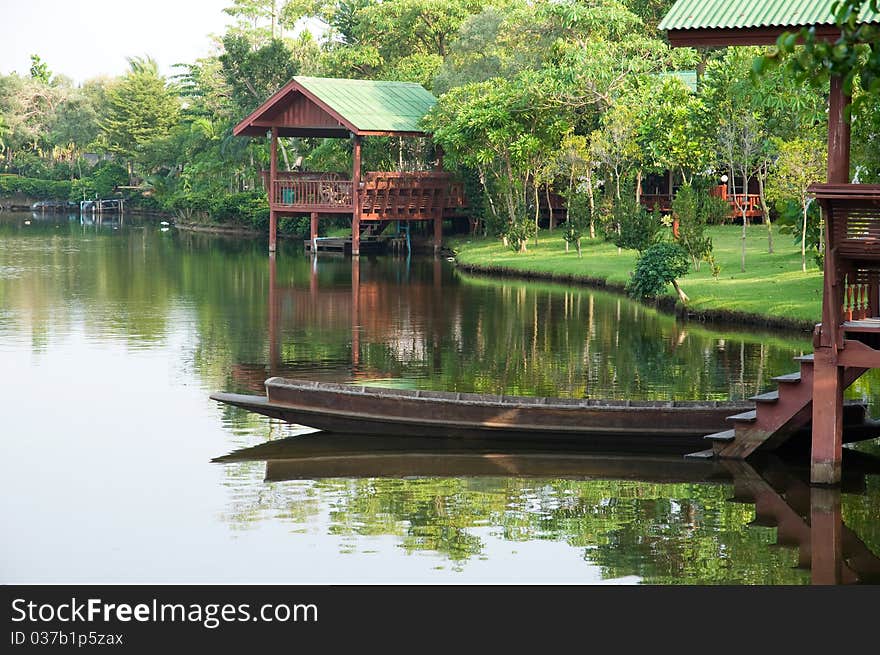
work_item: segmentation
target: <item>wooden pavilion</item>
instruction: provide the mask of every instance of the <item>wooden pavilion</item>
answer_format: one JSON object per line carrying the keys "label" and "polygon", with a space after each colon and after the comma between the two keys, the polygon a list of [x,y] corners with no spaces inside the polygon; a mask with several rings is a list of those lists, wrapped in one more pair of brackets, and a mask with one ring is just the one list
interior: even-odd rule
{"label": "wooden pavilion", "polygon": [[[722,457],[744,458],[758,448],[775,449],[797,429],[812,420],[811,481],[817,484],[838,484],[841,478],[843,399],[844,389],[870,368],[880,367],[880,185],[850,184],[850,122],[846,110],[852,99],[845,94],[841,77],[832,75],[829,92],[828,160],[827,183],[813,185],[810,191],[823,208],[826,225],[822,321],[814,330],[814,354],[800,358],[800,372],[777,377],[778,390],[755,396],[756,410],[732,417],[734,429],[708,436],[713,443],[713,452]],[[677,0],[658,27],[666,31],[672,46],[707,47],[747,45],[773,45],[783,32],[794,32],[804,27],[813,27],[818,38],[836,40],[840,35],[831,10],[833,0]],[[865,8],[860,17],[861,22],[880,22],[880,15]]]}
{"label": "wooden pavilion", "polygon": [[[462,190],[442,168],[442,152],[438,149],[433,171],[405,172],[361,172],[362,138],[370,136],[399,137],[427,137],[419,122],[436,102],[434,96],[419,84],[403,82],[304,77],[294,78],[236,126],[232,132],[237,136],[270,136],[270,170],[264,176],[270,207],[269,251],[275,252],[278,217],[286,215],[307,215],[311,217],[310,243],[313,250],[317,244],[319,218],[323,215],[350,215],[352,222],[350,249],[353,256],[359,255],[362,234],[377,235],[392,222],[433,222],[435,253],[440,247],[443,217],[464,203]],[[279,171],[277,160],[278,138],[288,136],[350,139],[352,144],[352,171],[349,179],[335,172]]]}

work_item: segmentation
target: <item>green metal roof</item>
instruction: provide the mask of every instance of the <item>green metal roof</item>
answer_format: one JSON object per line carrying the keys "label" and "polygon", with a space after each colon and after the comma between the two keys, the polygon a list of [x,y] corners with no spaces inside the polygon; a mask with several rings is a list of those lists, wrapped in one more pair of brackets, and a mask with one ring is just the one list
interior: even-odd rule
{"label": "green metal roof", "polygon": [[[830,8],[835,0],[678,0],[657,27],[662,30],[707,29],[742,29],[768,27],[796,28],[813,25],[834,25],[834,18]],[[861,17],[863,22],[880,22],[880,15],[865,6]]]}
{"label": "green metal roof", "polygon": [[436,98],[418,83],[309,77],[297,76],[294,80],[361,131],[398,132],[423,132],[420,121],[436,103]]}

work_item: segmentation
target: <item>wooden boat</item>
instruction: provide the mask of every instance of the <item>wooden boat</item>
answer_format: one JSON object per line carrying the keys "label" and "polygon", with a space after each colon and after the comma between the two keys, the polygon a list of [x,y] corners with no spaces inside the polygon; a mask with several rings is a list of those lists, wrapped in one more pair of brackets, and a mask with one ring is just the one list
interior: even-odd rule
{"label": "wooden boat", "polygon": [[754,404],[741,401],[638,401],[550,398],[394,389],[297,380],[274,377],[265,381],[267,397],[215,392],[212,399],[271,417],[325,431],[374,435],[417,435],[423,437],[479,437],[588,441],[595,448],[705,448],[704,436],[725,428],[725,418],[752,408]]}

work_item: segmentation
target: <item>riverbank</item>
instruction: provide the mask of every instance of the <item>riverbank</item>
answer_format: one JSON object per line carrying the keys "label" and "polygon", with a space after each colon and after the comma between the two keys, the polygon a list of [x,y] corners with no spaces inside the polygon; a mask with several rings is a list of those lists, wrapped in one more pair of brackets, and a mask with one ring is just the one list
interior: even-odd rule
{"label": "riverbank", "polygon": [[[809,331],[820,320],[822,272],[808,255],[807,272],[802,272],[799,247],[790,235],[774,232],[775,253],[767,253],[767,231],[765,226],[760,225],[747,228],[746,251],[746,273],[740,272],[741,226],[716,226],[707,230],[713,241],[715,257],[722,270],[716,280],[707,264],[678,281],[691,300],[685,308],[679,304],[671,289],[657,301],[662,308],[702,320],[721,321]],[[623,292],[635,264],[636,252],[623,250],[620,254],[614,245],[599,239],[584,239],[582,244],[583,258],[579,258],[573,246],[567,254],[561,229],[551,233],[545,230],[539,232],[537,246],[530,240],[528,252],[520,254],[502,246],[499,240],[462,237],[451,238],[448,243],[455,255],[457,267],[465,271],[497,275],[544,279],[593,286]]]}

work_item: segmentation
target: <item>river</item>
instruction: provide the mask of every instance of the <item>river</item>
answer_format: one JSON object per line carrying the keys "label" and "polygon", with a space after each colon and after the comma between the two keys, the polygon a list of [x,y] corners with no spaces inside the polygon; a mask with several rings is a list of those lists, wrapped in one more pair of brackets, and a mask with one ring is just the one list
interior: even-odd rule
{"label": "river", "polygon": [[[837,547],[809,528],[818,506],[844,527],[842,582],[880,580],[880,478],[858,452],[841,491],[812,506],[802,463],[784,465],[772,459],[745,465],[687,462],[679,457],[625,457],[537,447],[470,452],[423,441],[375,441],[352,434],[344,441],[217,404],[207,397],[215,390],[261,393],[263,380],[271,375],[414,388],[565,397],[716,400],[748,397],[772,387],[771,377],[796,370],[792,357],[812,351],[809,335],[684,322],[619,296],[582,288],[461,275],[446,259],[365,256],[353,271],[350,259],[302,254],[301,244],[284,242],[273,264],[266,255],[264,240],[178,232],[153,220],[108,218],[99,224],[73,216],[0,213],[0,360],[2,364],[2,550],[0,582],[432,583],[797,584],[820,580],[827,572],[810,570],[810,551]],[[877,377],[866,377],[849,392],[875,406]]]}

